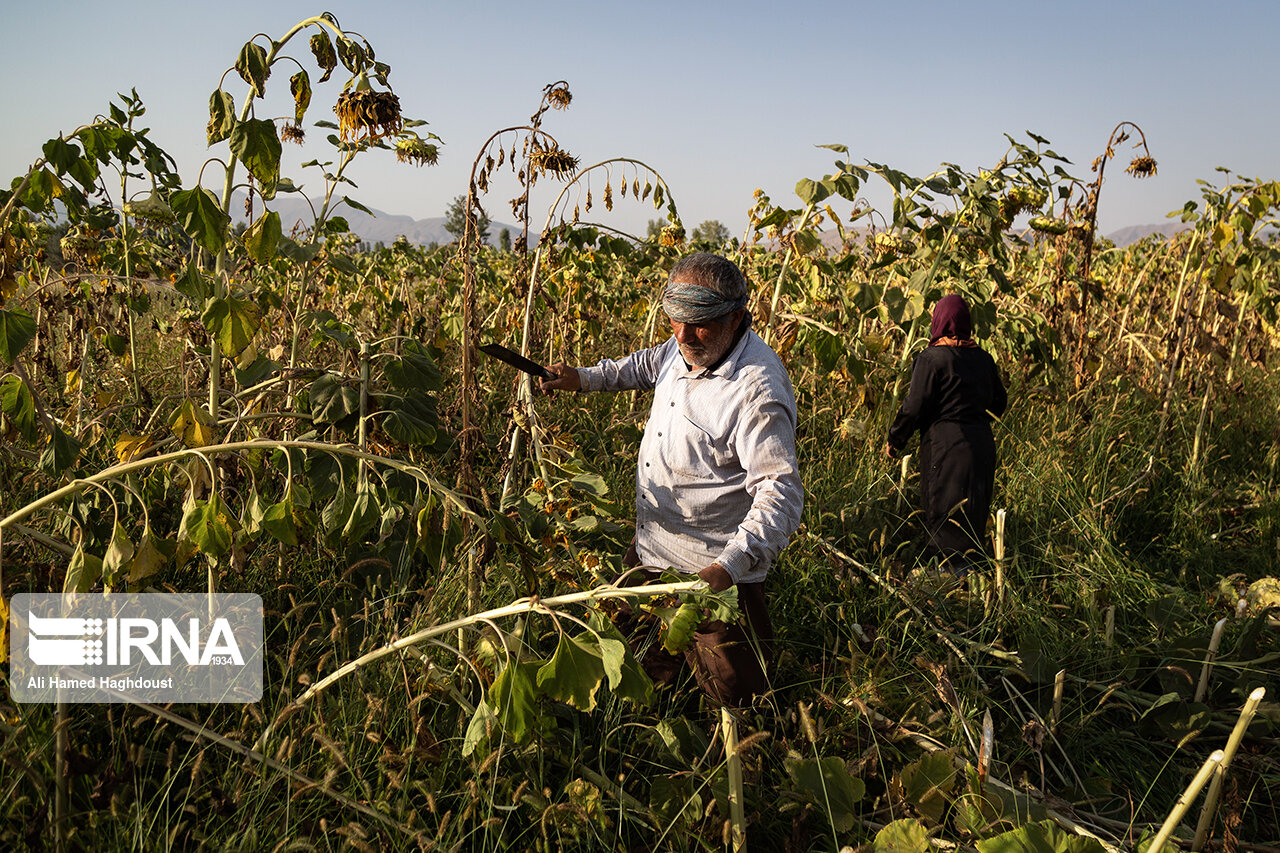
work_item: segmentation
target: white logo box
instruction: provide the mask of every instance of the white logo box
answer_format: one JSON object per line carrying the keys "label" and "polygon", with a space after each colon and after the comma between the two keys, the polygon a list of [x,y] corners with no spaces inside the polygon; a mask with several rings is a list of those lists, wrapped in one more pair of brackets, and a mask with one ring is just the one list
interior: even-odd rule
{"label": "white logo box", "polygon": [[24,703],[68,702],[79,703],[141,702],[146,703],[249,703],[262,699],[263,608],[260,596],[248,593],[188,594],[129,593],[96,594],[18,593],[10,601],[10,690],[13,700]]}

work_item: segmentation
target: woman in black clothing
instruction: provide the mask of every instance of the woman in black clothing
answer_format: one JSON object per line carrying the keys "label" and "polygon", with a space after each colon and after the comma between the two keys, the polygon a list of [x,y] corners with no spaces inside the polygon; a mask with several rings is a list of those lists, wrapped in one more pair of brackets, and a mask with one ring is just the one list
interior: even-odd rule
{"label": "woman in black clothing", "polygon": [[992,358],[974,343],[969,309],[961,296],[953,294],[940,299],[931,318],[931,343],[914,361],[908,394],[888,432],[887,454],[897,458],[913,432],[920,430],[919,466],[922,505],[927,536],[927,552],[961,570],[967,565],[966,552],[985,552],[985,527],[992,499],[996,454],[990,425],[991,415],[1000,416],[1007,406],[1007,395]]}

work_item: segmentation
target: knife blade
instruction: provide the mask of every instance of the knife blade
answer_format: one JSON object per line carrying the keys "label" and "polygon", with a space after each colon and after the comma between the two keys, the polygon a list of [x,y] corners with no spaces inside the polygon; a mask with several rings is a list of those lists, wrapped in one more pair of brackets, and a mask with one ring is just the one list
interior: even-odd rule
{"label": "knife blade", "polygon": [[551,380],[558,378],[557,374],[512,350],[496,343],[492,343],[478,347],[482,352],[522,371],[542,379]]}

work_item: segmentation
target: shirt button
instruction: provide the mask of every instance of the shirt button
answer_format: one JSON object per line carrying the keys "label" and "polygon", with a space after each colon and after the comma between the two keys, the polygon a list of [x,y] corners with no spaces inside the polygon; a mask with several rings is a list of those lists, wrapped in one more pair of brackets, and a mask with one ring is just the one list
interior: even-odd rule
{"label": "shirt button", "polygon": [[672,401],[671,403],[670,401],[670,406],[673,407],[675,406],[674,401]]}
{"label": "shirt button", "polygon": [[658,432],[657,434],[660,438],[663,434],[662,432]]}

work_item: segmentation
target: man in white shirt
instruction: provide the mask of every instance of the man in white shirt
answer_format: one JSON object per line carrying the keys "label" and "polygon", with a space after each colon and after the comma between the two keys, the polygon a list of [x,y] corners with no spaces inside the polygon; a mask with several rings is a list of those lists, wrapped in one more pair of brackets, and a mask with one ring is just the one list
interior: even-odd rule
{"label": "man in white shirt", "polygon": [[[736,584],[744,619],[735,625],[706,621],[695,634],[695,645],[686,655],[703,689],[721,704],[740,705],[768,689],[766,672],[773,636],[764,596],[766,573],[799,524],[804,499],[795,452],[796,407],[792,387],[781,360],[750,327],[745,276],[730,260],[708,253],[695,253],[674,264],[662,301],[674,334],[662,345],[590,367],[551,366],[559,378],[542,382],[542,390],[602,391],[654,390],[654,399],[639,451],[636,482],[637,532],[629,563],[698,574],[716,592]],[[657,682],[670,682],[678,673],[681,662],[658,649],[645,655],[645,667]]]}

